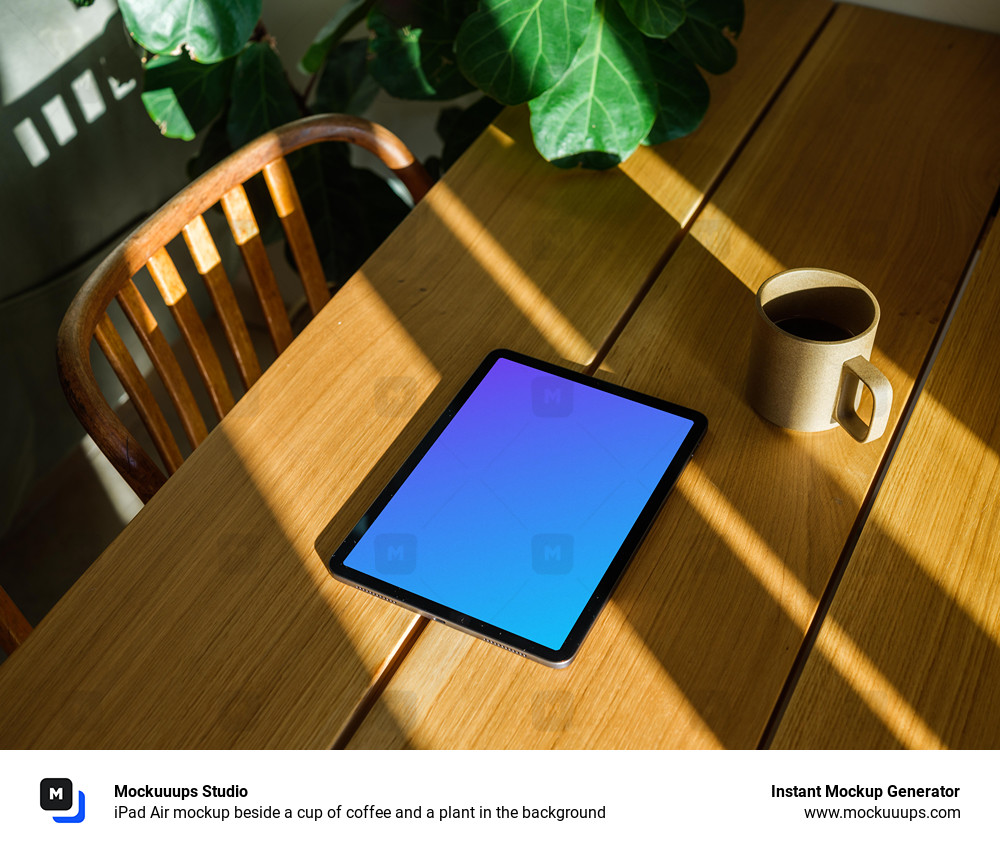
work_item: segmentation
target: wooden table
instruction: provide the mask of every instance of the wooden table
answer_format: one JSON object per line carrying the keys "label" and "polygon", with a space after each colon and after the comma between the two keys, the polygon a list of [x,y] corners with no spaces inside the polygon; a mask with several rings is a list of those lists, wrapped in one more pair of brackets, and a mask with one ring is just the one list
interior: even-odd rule
{"label": "wooden table", "polygon": [[[932,356],[1000,184],[1000,38],[819,0],[750,1],[737,70],[712,82],[713,104],[704,125],[688,139],[639,152],[619,170],[561,173],[532,151],[523,110],[508,111],[470,150],[162,489],[0,670],[0,747],[706,747],[996,744],[988,700],[997,701],[1000,596],[984,586],[996,557],[994,501],[996,401],[966,412],[954,387],[977,380],[992,327],[977,307],[961,307],[936,366]],[[563,672],[544,668],[330,580],[322,563],[485,353],[500,345],[553,360],[704,410],[711,428],[573,665]],[[805,436],[773,428],[747,409],[742,394],[754,290],[771,272],[800,265],[827,266],[856,276],[876,292],[883,310],[874,361],[893,382],[896,399],[887,437],[860,447],[841,431]],[[918,488],[943,451],[961,456],[939,485],[964,494],[937,533],[939,493]],[[957,569],[922,556],[961,538],[966,518],[978,510],[983,529]],[[998,284],[995,236],[967,298]],[[921,653],[905,664],[900,655],[923,640]],[[995,370],[974,386],[997,387]],[[922,637],[927,616],[940,626]]]}

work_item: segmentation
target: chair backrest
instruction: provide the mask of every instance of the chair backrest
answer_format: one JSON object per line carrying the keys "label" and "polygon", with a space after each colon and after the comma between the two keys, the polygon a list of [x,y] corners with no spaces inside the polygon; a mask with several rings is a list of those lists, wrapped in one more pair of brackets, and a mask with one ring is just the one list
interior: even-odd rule
{"label": "chair backrest", "polygon": [[[275,351],[279,354],[292,341],[292,328],[243,184],[262,172],[299,272],[312,316],[330,299],[328,286],[285,155],[321,141],[347,141],[368,149],[393,170],[417,202],[431,185],[428,174],[397,137],[377,124],[348,115],[322,115],[298,120],[259,137],[199,177],[135,230],[96,269],[73,300],[59,330],[57,355],[61,383],[74,412],[106,456],[143,501],[148,501],[183,461],[183,454],[163,412],[107,312],[112,300],[117,300],[151,360],[175,408],[192,449],[207,436],[207,425],[172,349],[132,278],[146,266],[193,358],[217,416],[221,419],[235,403],[216,351],[165,245],[180,233],[205,284],[246,388],[260,378],[261,368],[233,290],[202,214],[219,201],[256,292]],[[133,437],[103,395],[96,381],[90,358],[91,341],[95,338],[137,411],[166,469],[166,474]]]}
{"label": "chair backrest", "polygon": [[13,652],[28,635],[31,630],[31,626],[13,601],[0,585],[0,648],[8,655]]}

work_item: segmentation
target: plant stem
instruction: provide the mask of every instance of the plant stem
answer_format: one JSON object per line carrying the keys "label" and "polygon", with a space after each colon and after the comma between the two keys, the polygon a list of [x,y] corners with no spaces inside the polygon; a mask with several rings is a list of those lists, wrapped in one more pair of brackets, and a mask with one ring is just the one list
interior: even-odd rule
{"label": "plant stem", "polygon": [[318,78],[320,71],[317,71],[312,73],[308,80],[302,95],[304,101],[307,100]]}

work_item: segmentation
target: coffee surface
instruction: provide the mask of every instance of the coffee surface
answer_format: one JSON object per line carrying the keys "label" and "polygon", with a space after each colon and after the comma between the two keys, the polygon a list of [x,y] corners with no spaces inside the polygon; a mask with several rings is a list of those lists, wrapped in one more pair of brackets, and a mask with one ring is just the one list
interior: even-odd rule
{"label": "coffee surface", "polygon": [[784,331],[800,338],[815,341],[841,341],[853,337],[853,333],[825,319],[807,316],[792,316],[775,321],[775,325]]}

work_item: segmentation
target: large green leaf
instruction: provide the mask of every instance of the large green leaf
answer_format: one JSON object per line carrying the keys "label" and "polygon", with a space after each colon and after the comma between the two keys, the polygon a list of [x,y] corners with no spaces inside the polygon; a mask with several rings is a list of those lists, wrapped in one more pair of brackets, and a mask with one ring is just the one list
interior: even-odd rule
{"label": "large green leaf", "polygon": [[202,174],[233,152],[226,129],[227,117],[224,111],[210,126],[203,138],[200,149],[186,164],[186,171],[189,181],[193,181]]}
{"label": "large green leaf", "polygon": [[190,140],[219,114],[229,92],[234,60],[230,59],[212,65],[193,62],[186,55],[176,56],[154,56],[146,62],[144,68],[142,101],[149,115],[166,137]]}
{"label": "large green leaf", "polygon": [[614,0],[598,0],[587,37],[566,74],[555,86],[530,102],[532,130],[536,147],[545,158],[561,166],[609,167],[628,157],[651,130],[657,111],[657,95],[645,49],[644,38],[629,21]]}
{"label": "large green leaf", "polygon": [[383,0],[369,13],[368,24],[371,32],[369,69],[372,75],[388,93],[396,97],[411,99],[451,99],[473,90],[473,86],[459,71],[453,47],[458,28],[470,10],[468,0]]}
{"label": "large green leaf", "polygon": [[464,75],[486,94],[504,104],[519,104],[536,97],[552,86],[563,76],[586,37],[594,6],[594,0],[481,0],[478,10],[467,18],[458,32],[456,49],[459,66]]}
{"label": "large green leaf", "polygon": [[266,43],[256,42],[248,45],[236,60],[231,87],[231,99],[227,122],[227,135],[232,146],[235,150],[267,131],[300,117],[300,112],[280,59],[273,49]]}
{"label": "large green leaf", "polygon": [[686,0],[686,17],[684,23],[669,39],[672,46],[703,68],[713,74],[725,73],[734,66],[737,56],[736,48],[723,31],[727,30],[734,36],[738,36],[743,24],[743,0]]}
{"label": "large green leaf", "polygon": [[379,91],[378,83],[369,74],[366,61],[367,40],[359,39],[339,43],[330,51],[316,86],[312,108],[317,112],[333,112],[360,114],[366,110]]}
{"label": "large green leaf", "polygon": [[331,49],[341,41],[352,28],[365,19],[376,0],[348,0],[337,11],[327,24],[318,32],[299,65],[300,69],[305,73],[314,73],[319,70]]}
{"label": "large green leaf", "polygon": [[118,0],[127,29],[134,40],[152,53],[178,55],[185,46],[191,57],[198,62],[213,63],[235,55],[241,50],[253,31],[260,17],[262,0]]}
{"label": "large green leaf", "polygon": [[683,22],[685,18],[685,9],[684,0],[619,0],[622,7],[630,19],[645,35],[656,38],[663,38],[672,34]]}
{"label": "large green leaf", "polygon": [[657,87],[659,107],[656,119],[645,141],[646,144],[657,144],[687,135],[696,129],[706,113],[710,98],[710,91],[707,83],[692,61],[679,53],[666,42],[649,40],[647,44],[647,52]]}

